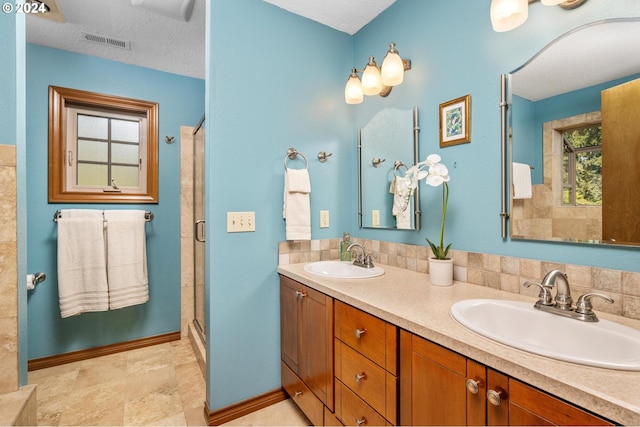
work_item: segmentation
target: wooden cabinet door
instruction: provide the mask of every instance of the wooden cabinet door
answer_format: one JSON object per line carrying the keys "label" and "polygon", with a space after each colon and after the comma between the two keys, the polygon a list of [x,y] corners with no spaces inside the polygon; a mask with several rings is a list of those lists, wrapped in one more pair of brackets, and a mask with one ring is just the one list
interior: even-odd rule
{"label": "wooden cabinet door", "polygon": [[333,411],[334,405],[333,387],[334,381],[333,336],[333,299],[308,287],[303,287],[302,319],[301,326],[302,369],[301,376],[307,385],[326,406]]}
{"label": "wooden cabinet door", "polygon": [[400,378],[401,388],[400,395],[401,425],[466,425],[467,419],[466,358],[405,331],[401,331],[401,361]]}
{"label": "wooden cabinet door", "polygon": [[281,358],[291,369],[295,373],[300,376],[301,360],[301,328],[300,330],[302,309],[301,308],[303,302],[300,296],[300,284],[286,277],[281,276],[280,285],[280,314],[281,346]]}

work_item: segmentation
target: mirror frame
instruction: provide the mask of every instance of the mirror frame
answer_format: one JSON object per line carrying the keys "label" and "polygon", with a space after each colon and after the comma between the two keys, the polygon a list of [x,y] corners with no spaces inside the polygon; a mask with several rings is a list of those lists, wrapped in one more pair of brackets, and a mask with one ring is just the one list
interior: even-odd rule
{"label": "mirror frame", "polygon": [[[419,186],[415,189],[413,194],[414,200],[414,227],[409,229],[385,228],[381,227],[363,226],[363,203],[362,199],[363,195],[362,182],[362,150],[361,129],[358,129],[357,146],[357,161],[358,183],[358,225],[360,229],[364,228],[388,230],[409,231],[419,231],[421,224],[421,216],[420,201]],[[413,107],[413,162],[412,166],[419,162],[419,117],[418,106]]]}
{"label": "mirror frame", "polygon": [[571,243],[597,246],[623,248],[640,248],[640,242],[626,243],[611,243],[610,241],[566,238],[547,238],[543,239],[524,236],[513,236],[511,232],[512,224],[509,223],[513,201],[511,191],[512,140],[512,93],[512,75],[532,62],[548,48],[562,40],[567,36],[585,28],[610,22],[633,22],[640,23],[640,18],[613,18],[583,25],[557,37],[542,48],[523,64],[507,74],[500,74],[501,144],[501,237],[505,240],[509,238],[520,241],[535,241],[555,243]]}

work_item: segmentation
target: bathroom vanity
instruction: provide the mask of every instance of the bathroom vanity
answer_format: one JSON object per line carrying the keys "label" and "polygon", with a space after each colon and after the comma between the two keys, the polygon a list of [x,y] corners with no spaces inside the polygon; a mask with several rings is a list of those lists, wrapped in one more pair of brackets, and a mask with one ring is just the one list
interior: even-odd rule
{"label": "bathroom vanity", "polygon": [[[285,390],[315,425],[555,425],[580,424],[585,425],[640,424],[640,372],[597,368],[556,360],[508,347],[470,331],[454,320],[450,314],[451,305],[461,300],[476,298],[491,298],[535,302],[533,298],[460,282],[448,287],[430,286],[429,275],[384,265],[385,275],[367,279],[338,279],[322,277],[306,272],[302,263],[278,266],[281,277],[282,377]],[[603,313],[598,315],[640,329],[640,322]],[[299,351],[302,364],[289,356]]]}

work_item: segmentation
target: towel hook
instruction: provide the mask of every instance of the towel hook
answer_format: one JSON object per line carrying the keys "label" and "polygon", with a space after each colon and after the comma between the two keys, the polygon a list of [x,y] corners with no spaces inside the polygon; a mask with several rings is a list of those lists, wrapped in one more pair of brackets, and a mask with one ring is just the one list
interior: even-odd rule
{"label": "towel hook", "polygon": [[294,148],[289,148],[287,152],[287,154],[284,160],[284,165],[285,171],[287,168],[287,163],[286,165],[287,158],[291,159],[292,160],[296,159],[299,154],[304,160],[305,164],[305,169],[308,169],[308,162],[305,156]]}
{"label": "towel hook", "polygon": [[328,157],[332,156],[333,153],[327,153],[324,151],[320,151],[318,154],[318,158],[321,163],[323,163],[327,161]]}
{"label": "towel hook", "polygon": [[385,162],[387,160],[385,159],[381,159],[376,157],[372,159],[372,165],[377,168],[381,165],[381,163]]}

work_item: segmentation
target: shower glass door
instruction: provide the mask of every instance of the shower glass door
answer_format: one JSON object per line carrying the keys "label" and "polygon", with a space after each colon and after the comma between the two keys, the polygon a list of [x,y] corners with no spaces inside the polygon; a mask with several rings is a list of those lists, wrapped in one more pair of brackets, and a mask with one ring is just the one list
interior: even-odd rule
{"label": "shower glass door", "polygon": [[194,198],[193,202],[194,216],[194,318],[194,323],[203,341],[203,343],[206,339],[205,320],[205,306],[204,291],[205,269],[205,192],[204,174],[205,168],[204,143],[204,135],[205,129],[204,125],[205,117],[203,116],[193,133],[194,154],[193,159],[193,192]]}

